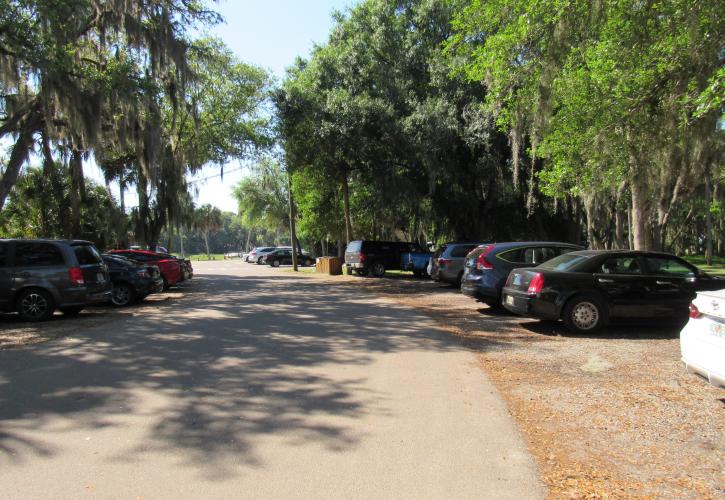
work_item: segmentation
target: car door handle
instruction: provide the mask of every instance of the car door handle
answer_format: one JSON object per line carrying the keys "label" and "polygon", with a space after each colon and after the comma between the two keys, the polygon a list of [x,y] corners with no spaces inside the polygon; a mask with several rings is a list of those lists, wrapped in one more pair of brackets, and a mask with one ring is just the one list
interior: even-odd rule
{"label": "car door handle", "polygon": [[673,285],[673,282],[667,281],[657,280],[656,283],[658,285]]}
{"label": "car door handle", "polygon": [[614,283],[614,280],[612,279],[599,278],[598,281],[601,283]]}

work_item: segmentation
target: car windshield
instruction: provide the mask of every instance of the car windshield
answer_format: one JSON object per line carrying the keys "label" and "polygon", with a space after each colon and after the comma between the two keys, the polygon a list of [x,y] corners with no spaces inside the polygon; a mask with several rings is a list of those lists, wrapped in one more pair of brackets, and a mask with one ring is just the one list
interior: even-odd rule
{"label": "car windshield", "polygon": [[102,258],[100,254],[93,245],[83,244],[85,245],[73,245],[74,252],[78,261],[79,265],[93,265],[102,264],[103,262]]}
{"label": "car windshield", "polygon": [[536,267],[541,269],[566,272],[571,270],[577,266],[580,263],[589,259],[590,255],[582,255],[567,253],[554,258]]}

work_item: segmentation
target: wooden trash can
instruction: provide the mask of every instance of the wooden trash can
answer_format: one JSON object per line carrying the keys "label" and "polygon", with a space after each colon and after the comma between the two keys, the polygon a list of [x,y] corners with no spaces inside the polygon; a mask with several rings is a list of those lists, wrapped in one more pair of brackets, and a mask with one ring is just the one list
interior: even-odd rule
{"label": "wooden trash can", "polygon": [[316,272],[331,275],[342,275],[342,260],[337,257],[320,257],[316,259]]}

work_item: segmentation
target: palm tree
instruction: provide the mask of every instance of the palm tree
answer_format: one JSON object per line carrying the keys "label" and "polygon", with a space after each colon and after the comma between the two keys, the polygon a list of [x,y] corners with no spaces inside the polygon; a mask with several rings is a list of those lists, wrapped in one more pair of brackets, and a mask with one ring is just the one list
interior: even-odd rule
{"label": "palm tree", "polygon": [[222,227],[222,214],[220,209],[209,204],[207,204],[202,206],[195,211],[195,226],[201,231],[204,238],[207,256],[208,259],[211,260],[209,245],[209,235],[214,232],[216,232]]}

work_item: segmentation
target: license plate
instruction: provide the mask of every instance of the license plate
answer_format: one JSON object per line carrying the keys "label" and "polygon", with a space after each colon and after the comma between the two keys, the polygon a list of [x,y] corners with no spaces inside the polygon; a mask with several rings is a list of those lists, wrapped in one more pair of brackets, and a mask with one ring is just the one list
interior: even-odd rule
{"label": "license plate", "polygon": [[100,283],[104,283],[106,280],[104,275],[100,273],[98,273],[97,276],[97,282]]}
{"label": "license plate", "polygon": [[715,335],[720,336],[725,336],[725,325],[718,323],[711,323],[710,326],[710,332]]}
{"label": "license plate", "polygon": [[514,304],[514,297],[512,296],[507,295],[505,298],[505,301],[507,305],[509,305],[513,306]]}

